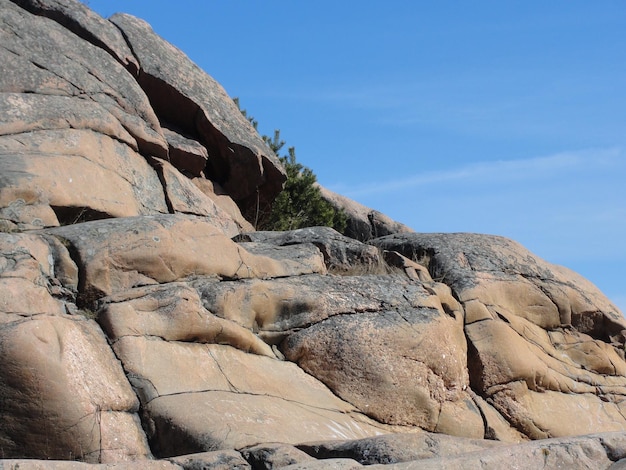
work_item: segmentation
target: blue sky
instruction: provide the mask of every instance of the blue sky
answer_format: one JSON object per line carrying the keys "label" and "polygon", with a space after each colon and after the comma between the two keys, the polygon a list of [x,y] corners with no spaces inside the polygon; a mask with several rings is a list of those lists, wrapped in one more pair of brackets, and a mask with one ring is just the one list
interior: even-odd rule
{"label": "blue sky", "polygon": [[516,240],[544,259],[567,266],[591,280],[626,312],[626,3],[622,1],[423,1],[298,1],[294,0],[236,1],[89,0],[88,5],[105,17],[122,10],[147,20],[159,34],[178,47],[219,82],[259,121],[259,131],[269,135],[278,127],[288,146],[295,146],[299,161],[314,170],[323,185],[380,211],[422,232],[476,232],[503,235]]}

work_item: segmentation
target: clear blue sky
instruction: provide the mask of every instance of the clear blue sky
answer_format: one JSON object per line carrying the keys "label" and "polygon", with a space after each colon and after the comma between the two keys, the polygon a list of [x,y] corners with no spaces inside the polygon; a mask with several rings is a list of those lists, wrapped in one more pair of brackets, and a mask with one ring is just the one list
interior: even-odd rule
{"label": "clear blue sky", "polygon": [[596,284],[624,311],[626,310],[626,1],[555,0],[551,1],[361,1],[295,0],[235,1],[89,0],[90,7],[106,17],[120,10],[146,19],[158,33],[178,47],[219,82],[258,120],[261,133],[270,134],[278,127],[288,145],[296,147],[298,161],[312,168],[323,185],[356,200],[422,232],[476,232],[503,235],[518,241],[543,258],[576,270]]}

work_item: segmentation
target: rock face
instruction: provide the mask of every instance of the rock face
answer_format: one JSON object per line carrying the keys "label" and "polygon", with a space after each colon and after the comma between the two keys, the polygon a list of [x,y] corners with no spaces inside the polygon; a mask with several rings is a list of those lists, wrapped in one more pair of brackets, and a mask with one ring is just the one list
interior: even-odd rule
{"label": "rock face", "polygon": [[323,226],[284,232],[255,232],[241,212],[277,195],[285,178],[283,168],[219,85],[139,19],[119,13],[106,21],[75,0],[0,0],[0,358],[0,467],[5,468],[85,468],[91,465],[173,469],[214,468],[433,468],[620,468],[626,459],[626,322],[621,313],[591,284],[574,273],[541,260],[516,243],[500,237],[471,234],[419,234],[339,195],[324,194],[349,213],[351,230],[348,237]]}

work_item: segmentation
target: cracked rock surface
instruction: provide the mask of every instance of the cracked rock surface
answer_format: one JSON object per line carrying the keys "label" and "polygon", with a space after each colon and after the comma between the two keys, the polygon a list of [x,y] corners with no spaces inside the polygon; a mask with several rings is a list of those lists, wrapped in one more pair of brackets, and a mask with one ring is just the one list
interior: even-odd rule
{"label": "cracked rock surface", "polygon": [[626,320],[595,286],[569,270],[545,262],[512,240],[480,234],[419,234],[342,196],[327,194],[343,207],[351,207],[349,238],[323,226],[284,232],[255,232],[245,215],[280,192],[285,171],[219,84],[141,20],[121,13],[104,20],[78,0],[0,0],[0,401],[0,468],[13,469],[153,468],[158,469],[473,468],[626,468]]}

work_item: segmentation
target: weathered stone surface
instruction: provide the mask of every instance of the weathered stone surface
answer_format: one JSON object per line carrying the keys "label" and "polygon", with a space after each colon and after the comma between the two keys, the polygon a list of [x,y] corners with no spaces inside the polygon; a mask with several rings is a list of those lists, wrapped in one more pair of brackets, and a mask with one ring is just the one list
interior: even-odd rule
{"label": "weathered stone surface", "polygon": [[149,161],[156,169],[164,189],[167,204],[171,213],[182,213],[202,216],[210,219],[212,224],[218,228],[229,238],[239,234],[239,228],[236,222],[232,219],[230,215],[217,206],[212,199],[205,194],[191,181],[176,170],[171,164],[164,160],[154,158]]}
{"label": "weathered stone surface", "polygon": [[479,452],[472,452],[395,464],[387,465],[373,465],[369,468],[379,470],[436,470],[443,469],[462,470],[470,468],[478,468],[487,470],[540,468],[545,469],[570,469],[577,470],[596,469],[603,470],[609,468],[622,452],[614,453],[614,449],[608,442],[619,440],[623,449],[624,433],[608,433],[568,438],[542,440],[515,445],[499,446]]}
{"label": "weathered stone surface", "polygon": [[216,228],[210,219],[178,214],[155,216],[133,217],[102,220],[48,229],[44,232],[66,241],[77,254],[79,267],[84,277],[80,294],[82,302],[89,303],[101,297],[138,286],[176,281],[199,276],[217,276],[229,279],[258,277],[265,278],[293,275],[314,272],[319,269],[320,262],[313,266],[290,260],[280,261],[264,256],[251,254],[224,235],[220,228]]}
{"label": "weathered stone surface", "polygon": [[309,462],[292,464],[281,468],[287,470],[322,470],[326,469],[343,470],[348,470],[357,469],[363,467],[359,463],[351,459],[343,459],[340,458],[336,459],[325,459],[327,460]]}
{"label": "weathered stone surface", "polygon": [[[71,224],[86,220],[108,217],[124,217],[168,211],[160,181],[154,171],[146,161],[128,146],[110,137],[87,130],[42,130],[0,137],[0,164],[3,168],[3,177],[0,181],[0,206],[5,207],[4,216],[18,223],[43,226],[51,226]],[[39,223],[28,217],[28,208],[42,205],[50,207],[51,211],[44,215],[39,214]]]}
{"label": "weathered stone surface", "polygon": [[366,242],[371,239],[391,234],[398,233],[413,232],[413,230],[405,225],[395,221],[383,214],[346,197],[333,192],[318,184],[322,197],[334,206],[335,208],[343,210],[347,217],[346,235],[359,241]]}
{"label": "weathered stone surface", "polygon": [[[8,234],[0,233],[0,323],[20,320],[33,315],[44,314],[52,314],[61,315],[65,313],[64,303],[62,299],[64,295],[72,295],[71,290],[76,289],[77,279],[76,267],[62,245],[50,245],[41,237],[29,234]],[[52,284],[56,280],[57,284]]]}
{"label": "weathered stone surface", "polygon": [[109,19],[120,28],[129,42],[140,63],[140,70],[138,81],[149,97],[155,110],[163,119],[192,136],[199,136],[203,145],[208,149],[207,177],[220,183],[229,194],[244,207],[256,207],[257,197],[263,202],[271,201],[280,191],[286,176],[278,159],[247,121],[222,87],[193,63],[179,50],[156,35],[147,23],[130,15],[116,14]]}
{"label": "weathered stone surface", "polygon": [[[518,244],[501,237],[469,234],[404,234],[385,237],[371,242],[384,249],[395,250],[427,266],[433,279],[443,279],[465,309],[465,332],[470,343],[469,368],[472,388],[485,399],[520,432],[534,439],[625,429],[626,420],[622,414],[626,396],[626,365],[623,352],[625,321],[618,310],[591,284],[563,268],[554,266],[534,256]],[[583,416],[575,411],[581,408],[593,411]]]}
{"label": "weathered stone surface", "polygon": [[203,175],[208,159],[208,152],[205,146],[198,141],[184,136],[180,133],[164,127],[163,131],[169,146],[169,154],[170,162],[180,171],[187,176],[194,177],[198,177]]}
{"label": "weathered stone surface", "polygon": [[126,336],[153,336],[162,338],[168,341],[179,341],[203,343],[227,344],[243,351],[274,357],[271,347],[261,340],[249,330],[232,321],[222,319],[213,315],[203,307],[197,292],[183,283],[169,283],[164,285],[140,287],[103,299],[101,308],[98,313],[98,320],[111,340],[115,341]]}
{"label": "weathered stone surface", "polygon": [[297,463],[310,463],[316,460],[306,453],[294,446],[280,443],[266,443],[242,449],[239,451],[252,466],[252,468],[258,468],[270,470],[282,468]]}
{"label": "weathered stone surface", "polygon": [[195,185],[219,207],[228,214],[236,223],[240,228],[240,232],[246,232],[253,231],[254,227],[244,218],[238,206],[224,191],[217,183],[206,179],[198,177],[192,180]]}
{"label": "weathered stone surface", "polygon": [[480,438],[484,436],[483,422],[480,413],[465,390],[469,385],[466,364],[466,347],[461,318],[456,321],[437,309],[409,309],[336,316],[291,335],[282,344],[283,352],[288,359],[297,363],[306,371],[321,380],[343,399],[353,404],[365,413],[383,423],[419,426],[423,429]]}
{"label": "weathered stone surface", "polygon": [[256,231],[239,235],[235,240],[241,242],[256,242],[267,243],[282,246],[306,243],[311,243],[318,247],[324,256],[324,260],[328,269],[333,272],[359,272],[364,273],[380,270],[382,261],[376,248],[362,243],[342,235],[330,227],[309,227],[300,229],[282,232],[276,231]]}
{"label": "weathered stone surface", "polygon": [[[624,356],[626,321],[599,291],[575,273],[542,261],[515,243],[499,237],[463,234],[417,234],[377,212],[321,188],[327,199],[348,212],[351,237],[370,241],[373,247],[320,227],[280,233],[254,232],[239,207],[253,215],[280,191],[285,175],[279,162],[219,85],[138,19],[121,14],[106,22],[77,0],[0,0],[0,232],[0,242],[0,455],[108,462],[118,468],[349,468],[385,464],[387,468],[619,468],[626,457],[626,363]],[[0,460],[0,468],[85,468],[85,463],[27,460]],[[533,439],[593,432],[619,429],[616,433],[507,445],[501,442],[452,437],[458,435],[517,443]],[[149,460],[152,454],[174,456],[168,461]]]}
{"label": "weathered stone surface", "polygon": [[194,287],[199,290],[204,307],[218,316],[232,320],[250,329],[257,328],[261,334],[270,335],[274,333],[280,334],[312,325],[336,315],[363,312],[382,312],[394,309],[409,310],[413,308],[443,309],[441,302],[436,294],[400,275],[334,276],[325,276],[316,274],[269,280],[244,280],[237,282],[206,283],[201,281],[194,283]]}
{"label": "weathered stone surface", "polygon": [[425,432],[397,434],[390,434],[348,441],[315,442],[298,445],[297,447],[317,459],[342,458],[350,458],[364,465],[383,464],[390,464],[402,462],[420,461],[439,457],[450,456],[489,449],[504,445],[500,442],[478,439],[469,439]]}
{"label": "weathered stone surface", "polygon": [[249,470],[253,467],[245,460],[239,452],[233,450],[231,451],[223,451],[205,452],[180,456],[167,459],[171,462],[180,466],[184,470]]}
{"label": "weathered stone surface", "polygon": [[311,440],[365,437],[385,432],[385,427],[377,424],[359,413],[350,405],[340,400],[323,385],[293,364],[261,356],[247,354],[228,346],[164,341],[156,338],[124,336],[114,343],[114,349],[142,400],[144,426],[148,431],[152,449],[159,457],[204,451],[239,448],[266,441],[293,443]]}
{"label": "weathered stone surface", "polygon": [[168,146],[162,134],[159,122],[147,97],[134,78],[122,65],[107,52],[83,40],[54,21],[29,13],[8,0],[1,0],[2,13],[0,31],[4,35],[0,48],[0,61],[3,65],[3,72],[0,76],[0,92],[69,96],[81,100],[96,102],[118,119],[123,127],[135,138],[141,152],[166,158]]}
{"label": "weathered stone surface", "polygon": [[162,460],[140,460],[132,462],[124,462],[101,464],[96,464],[72,461],[50,460],[15,459],[0,460],[0,468],[3,470],[110,470],[183,470],[182,467],[170,462]]}
{"label": "weathered stone surface", "polygon": [[75,320],[58,316],[39,316],[29,321],[15,322],[0,326],[0,353],[3,363],[0,372],[1,420],[0,441],[4,456],[58,459],[81,459],[92,462],[129,460],[148,457],[150,451],[138,421],[132,414],[137,411],[137,399],[97,325],[93,321]]}
{"label": "weathered stone surface", "polygon": [[136,74],[139,67],[137,61],[121,33],[113,24],[107,21],[88,8],[85,3],[75,0],[12,0],[13,2],[35,14],[50,18],[90,43],[103,49],[114,57],[132,73]]}

